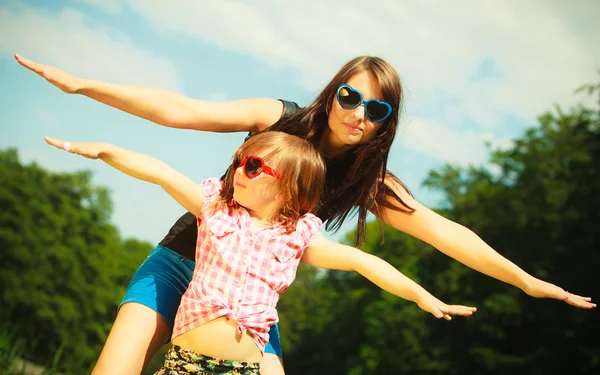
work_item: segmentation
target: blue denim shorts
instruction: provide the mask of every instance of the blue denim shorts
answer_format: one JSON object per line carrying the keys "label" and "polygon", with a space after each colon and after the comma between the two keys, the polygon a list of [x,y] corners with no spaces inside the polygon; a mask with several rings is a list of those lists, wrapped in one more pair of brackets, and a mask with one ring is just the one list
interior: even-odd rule
{"label": "blue denim shorts", "polygon": [[[119,307],[126,303],[133,302],[144,305],[156,312],[165,320],[172,330],[176,314],[182,297],[192,279],[195,263],[187,258],[165,247],[158,245],[140,266],[131,280]],[[272,325],[269,334],[269,341],[264,352],[278,355],[282,359],[282,351],[279,332],[277,325]]]}

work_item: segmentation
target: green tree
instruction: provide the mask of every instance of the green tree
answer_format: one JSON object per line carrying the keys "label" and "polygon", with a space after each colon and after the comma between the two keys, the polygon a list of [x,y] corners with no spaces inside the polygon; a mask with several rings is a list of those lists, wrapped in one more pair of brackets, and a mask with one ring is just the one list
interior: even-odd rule
{"label": "green tree", "polygon": [[[579,106],[566,114],[559,107],[552,113],[546,113],[539,118],[540,126],[530,129],[507,150],[497,150],[492,155],[492,161],[498,171],[493,173],[483,167],[464,169],[448,167],[440,172],[432,173],[427,183],[446,192],[449,204],[447,215],[473,229],[507,257],[537,277],[547,279],[584,295],[598,295],[600,281],[594,268],[600,265],[598,228],[600,203],[597,192],[600,187],[600,138],[599,111]],[[577,310],[557,301],[541,301],[532,299],[517,290],[469,273],[463,281],[476,286],[474,294],[483,297],[481,316],[473,327],[475,340],[470,350],[475,367],[487,373],[594,373],[600,370],[600,347],[593,339],[600,325],[596,313]]]}
{"label": "green tree", "polygon": [[110,223],[111,205],[107,189],[91,185],[89,172],[65,173],[51,173],[34,164],[22,165],[15,150],[0,151],[0,170],[3,180],[0,190],[0,279],[0,297],[4,322],[8,321],[20,337],[27,340],[25,355],[28,359],[41,364],[50,363],[58,349],[63,352],[60,369],[80,373],[92,364],[99,352],[116,314],[116,308],[131,275],[150,249],[150,245],[134,240],[121,241],[117,229]]}

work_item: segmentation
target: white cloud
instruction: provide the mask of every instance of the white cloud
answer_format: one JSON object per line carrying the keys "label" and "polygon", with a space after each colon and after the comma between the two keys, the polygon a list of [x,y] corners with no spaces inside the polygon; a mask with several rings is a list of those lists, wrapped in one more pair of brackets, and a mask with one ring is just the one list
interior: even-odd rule
{"label": "white cloud", "polygon": [[419,152],[444,161],[444,163],[458,164],[464,166],[468,165],[489,164],[489,149],[487,143],[492,149],[507,149],[513,146],[513,140],[509,138],[502,138],[496,137],[490,132],[482,132],[468,131],[460,132],[438,121],[416,118],[408,120],[404,132],[400,135],[402,146],[395,147],[408,147]]}
{"label": "white cloud", "polygon": [[85,14],[70,8],[63,8],[58,15],[35,8],[19,4],[12,9],[0,9],[0,32],[3,36],[0,40],[0,51],[9,54],[19,53],[28,58],[44,63],[54,65],[76,75],[126,84],[151,86],[174,90],[178,90],[178,77],[174,66],[167,60],[147,51],[139,49],[124,35],[113,33],[109,36],[104,30],[89,26]]}
{"label": "white cloud", "polygon": [[112,14],[117,14],[123,12],[122,1],[118,0],[82,0],[83,2],[97,7],[107,13]]}
{"label": "white cloud", "polygon": [[[594,43],[600,29],[593,16],[599,9],[594,1],[582,0],[572,4],[537,1],[523,3],[514,1],[494,2],[461,1],[450,3],[411,1],[396,2],[382,0],[370,2],[347,0],[288,2],[265,0],[250,2],[227,0],[215,2],[188,0],[178,0],[167,3],[157,0],[130,0],[128,5],[161,29],[173,31],[211,42],[223,48],[251,55],[276,69],[282,66],[298,69],[303,83],[312,91],[322,87],[346,60],[360,54],[377,54],[389,60],[400,73],[406,88],[407,114],[427,115],[420,108],[431,102],[438,89],[460,98],[460,103],[449,104],[440,117],[415,119],[407,125],[409,116],[403,119],[402,127],[408,126],[407,142],[421,142],[412,146],[444,160],[466,161],[473,157],[478,163],[486,155],[481,139],[488,139],[493,143],[505,142],[494,137],[494,130],[502,121],[499,111],[533,121],[539,113],[548,109],[553,102],[570,103],[574,101],[573,89],[580,84],[595,80],[600,54]],[[13,4],[13,10],[0,9],[0,50],[9,53],[17,52],[38,61],[56,65],[75,74],[120,83],[159,87],[179,91],[177,71],[168,60],[138,48],[124,35],[91,26],[91,18],[76,10],[65,7],[57,16],[35,8]],[[482,61],[489,61],[501,74],[501,78],[477,80],[472,79]],[[118,0],[83,0],[110,13],[123,12],[124,5]],[[462,132],[447,126],[468,117],[481,126]],[[457,151],[454,142],[432,141],[433,137],[441,134],[463,146]],[[225,98],[218,91],[213,99]]]}
{"label": "white cloud", "polygon": [[403,139],[404,144],[418,151],[431,156],[445,160],[446,162],[463,164],[464,165],[474,161],[483,161],[487,154],[484,141],[493,139],[492,133],[476,133],[471,131],[460,133],[445,125],[437,121],[420,119],[415,118],[409,121]]}
{"label": "white cloud", "polygon": [[297,60],[296,52],[292,46],[269,20],[257,10],[247,3],[226,0],[215,2],[203,2],[191,0],[181,0],[173,2],[166,6],[164,1],[147,0],[140,1],[132,0],[131,4],[133,8],[155,23],[168,29],[178,31],[213,42],[231,50],[253,54],[261,58],[267,62],[276,64],[281,62],[292,63]]}

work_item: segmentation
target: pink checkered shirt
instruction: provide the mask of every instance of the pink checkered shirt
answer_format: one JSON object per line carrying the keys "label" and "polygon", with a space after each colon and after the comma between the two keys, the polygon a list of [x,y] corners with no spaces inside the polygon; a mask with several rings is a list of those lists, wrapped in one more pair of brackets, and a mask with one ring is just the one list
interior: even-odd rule
{"label": "pink checkered shirt", "polygon": [[[247,211],[242,208],[237,210],[233,209],[214,212],[207,210],[198,219],[198,236],[196,252],[196,263],[192,280],[183,296],[176,316],[172,339],[207,322],[223,316],[237,321],[237,332],[244,333],[248,330],[259,348],[263,351],[269,339],[269,327],[279,321],[276,307],[279,297],[293,281],[304,250],[314,236],[318,234],[322,221],[311,214],[304,215],[298,222],[295,232],[286,235],[281,225],[265,227],[252,234],[251,219]],[[211,178],[200,183],[205,193],[205,208],[216,199],[222,188],[222,183],[219,179]]]}

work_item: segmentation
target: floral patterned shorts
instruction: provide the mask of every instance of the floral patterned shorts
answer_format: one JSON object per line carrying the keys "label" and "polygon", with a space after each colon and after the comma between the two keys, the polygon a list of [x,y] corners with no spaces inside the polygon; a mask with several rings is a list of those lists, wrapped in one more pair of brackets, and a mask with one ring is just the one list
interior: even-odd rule
{"label": "floral patterned shorts", "polygon": [[165,357],[163,367],[154,374],[157,375],[250,375],[259,375],[259,362],[245,362],[224,360],[198,354],[190,350],[175,345],[170,348]]}

